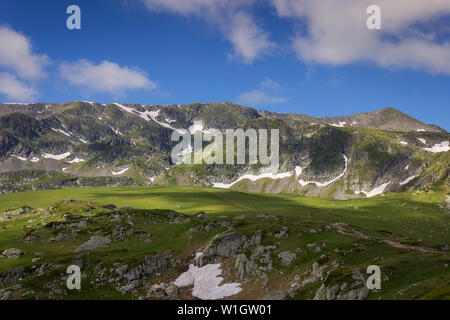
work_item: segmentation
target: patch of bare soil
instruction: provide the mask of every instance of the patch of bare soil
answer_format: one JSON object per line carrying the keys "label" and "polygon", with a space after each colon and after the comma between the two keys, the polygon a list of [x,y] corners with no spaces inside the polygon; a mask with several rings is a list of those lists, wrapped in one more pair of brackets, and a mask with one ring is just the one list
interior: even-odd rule
{"label": "patch of bare soil", "polygon": [[[392,247],[403,249],[419,251],[420,252],[432,254],[443,254],[443,253],[433,249],[425,247],[408,245],[392,240],[382,239],[382,241]],[[332,225],[337,232],[341,234],[352,236],[359,239],[365,239],[369,240],[371,238],[358,231],[353,229],[345,223],[334,223]]]}

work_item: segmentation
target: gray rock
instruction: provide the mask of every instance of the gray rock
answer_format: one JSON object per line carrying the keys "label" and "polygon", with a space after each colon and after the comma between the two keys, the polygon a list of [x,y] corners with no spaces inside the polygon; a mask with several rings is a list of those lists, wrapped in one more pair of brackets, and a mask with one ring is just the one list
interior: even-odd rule
{"label": "gray rock", "polygon": [[236,274],[241,281],[247,280],[249,277],[253,276],[257,276],[261,277],[265,275],[265,274],[259,267],[255,262],[247,258],[248,257],[244,254],[239,254],[236,259],[235,264],[235,270]]}
{"label": "gray rock", "polygon": [[15,248],[11,248],[3,251],[2,255],[7,258],[10,259],[14,259],[26,254],[19,249]]}
{"label": "gray rock", "polygon": [[76,248],[74,252],[78,252],[88,250],[92,250],[98,248],[107,246],[111,241],[110,239],[100,236],[92,236],[89,240],[77,248]]}
{"label": "gray rock", "polygon": [[369,293],[369,289],[365,286],[365,278],[358,268],[357,268],[352,271],[352,278],[356,281],[347,282],[340,284],[327,285],[327,278],[319,289],[315,292],[314,300],[362,300],[366,299]]}
{"label": "gray rock", "polygon": [[187,231],[188,235],[189,234],[197,232],[209,231],[214,229],[217,228],[227,228],[231,226],[231,222],[218,220],[219,221],[212,221],[206,224],[200,224],[195,226]]}
{"label": "gray rock", "polygon": [[244,244],[248,239],[245,235],[240,232],[231,232],[215,237],[209,245],[203,250],[203,254],[196,259],[195,262],[198,266],[203,266],[207,264],[221,261],[222,258],[229,258],[237,254],[242,248]]}
{"label": "gray rock", "polygon": [[205,213],[203,212],[198,212],[195,216],[195,217],[200,218],[206,218],[210,217]]}
{"label": "gray rock", "polygon": [[182,214],[175,212],[171,211],[168,215],[170,225],[171,224],[181,224],[185,223],[189,221],[189,218]]}
{"label": "gray rock", "polygon": [[133,294],[137,292],[136,288],[136,284],[134,283],[129,283],[129,284],[122,286],[117,290],[123,294]]}
{"label": "gray rock", "polygon": [[289,251],[285,251],[278,254],[278,258],[280,259],[281,265],[286,266],[287,266],[293,262],[296,258],[296,254],[295,253],[287,252]]}
{"label": "gray rock", "polygon": [[127,284],[133,283],[135,286],[142,285],[145,280],[149,277],[164,273],[166,271],[179,265],[179,261],[174,258],[170,252],[166,251],[167,252],[159,252],[153,255],[145,257],[144,263],[138,265],[130,269],[126,266],[119,267],[116,271],[116,281],[119,282],[126,279]]}
{"label": "gray rock", "polygon": [[23,268],[19,268],[15,269],[12,269],[0,274],[0,287],[2,287],[21,280],[27,275]]}
{"label": "gray rock", "polygon": [[32,208],[28,206],[23,206],[23,207],[16,209],[4,212],[1,216],[0,214],[0,221],[6,221],[18,216],[24,215],[31,212],[32,210]]}
{"label": "gray rock", "polygon": [[130,227],[129,226],[121,224],[114,228],[114,229],[110,236],[111,239],[116,240],[122,241],[124,240],[134,232],[134,230]]}
{"label": "gray rock", "polygon": [[156,284],[152,285],[148,291],[147,296],[147,298],[172,299],[175,299],[178,295],[178,287],[176,286],[172,283],[170,284],[162,283],[160,284]]}
{"label": "gray rock", "polygon": [[287,236],[289,230],[288,227],[284,226],[283,226],[281,230],[276,234],[275,235],[276,238],[282,238]]}

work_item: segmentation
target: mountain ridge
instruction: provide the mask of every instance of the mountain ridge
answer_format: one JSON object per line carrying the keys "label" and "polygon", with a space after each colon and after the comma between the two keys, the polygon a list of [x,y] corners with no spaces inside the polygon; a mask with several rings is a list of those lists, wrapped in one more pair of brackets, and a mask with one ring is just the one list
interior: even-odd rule
{"label": "mountain ridge", "polygon": [[[247,111],[251,118],[259,117],[263,118],[267,117],[272,118],[299,120],[339,126],[352,126],[402,132],[422,130],[433,132],[447,132],[447,130],[435,124],[427,124],[403,112],[391,107],[384,108],[369,112],[362,112],[348,115],[338,116],[325,116],[317,117],[299,113],[281,113],[264,110],[260,110],[230,102],[212,102],[208,103],[195,102],[183,105],[176,105],[172,104],[166,105],[144,105],[136,103],[126,103],[122,105],[130,106],[168,108],[192,108],[197,109],[210,106],[216,106],[221,104]],[[78,102],[88,104],[106,106],[115,103],[103,104],[96,102],[78,101],[63,103],[36,103],[30,104],[0,103],[0,115],[5,115],[5,110],[5,106],[18,106],[28,112],[32,112],[33,106],[37,108],[44,106],[73,104]],[[11,107],[6,112],[7,113],[13,112]],[[380,123],[384,121],[388,123]]]}
{"label": "mountain ridge", "polygon": [[[228,185],[234,189],[275,193],[291,193],[303,195],[342,198],[362,197],[389,191],[401,191],[428,188],[448,188],[449,159],[447,150],[450,136],[446,131],[442,132],[434,126],[428,127],[421,122],[392,108],[349,116],[317,118],[310,119],[300,115],[290,117],[282,114],[267,113],[232,103],[196,103],[182,106],[174,105],[163,106],[113,103],[105,104],[78,101],[60,104],[4,105],[0,105],[0,172],[29,172],[29,180],[18,174],[25,181],[36,181],[44,189],[43,176],[36,179],[36,172],[60,172],[51,174],[59,182],[48,184],[53,187],[61,187],[61,181],[67,181],[67,174],[76,177],[127,177],[134,180],[125,183],[149,185]],[[223,131],[229,128],[280,129],[280,175],[267,176],[263,175],[265,169],[259,165],[177,165],[171,162],[170,153],[175,144],[170,138],[172,131],[181,128],[195,130],[193,125],[195,120],[202,120],[204,128],[217,128]],[[3,188],[0,192],[10,192],[22,187],[18,181],[7,186],[7,180],[3,180]],[[348,161],[348,167],[344,166],[343,155]]]}

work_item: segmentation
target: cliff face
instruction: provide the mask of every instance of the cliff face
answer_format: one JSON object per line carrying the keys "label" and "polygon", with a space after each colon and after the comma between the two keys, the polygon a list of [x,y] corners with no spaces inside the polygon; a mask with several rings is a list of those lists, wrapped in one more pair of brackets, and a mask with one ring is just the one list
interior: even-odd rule
{"label": "cliff face", "polygon": [[[277,193],[281,192],[340,198],[372,196],[384,192],[449,187],[449,134],[439,127],[425,124],[394,109],[385,109],[374,112],[334,118],[314,118],[310,116],[262,112],[230,103],[193,104],[182,106],[145,106],[134,104],[103,104],[84,102],[60,104],[0,105],[0,170],[2,177],[3,192],[32,188],[37,172],[47,177],[34,184],[34,188],[59,188],[67,177],[79,182],[64,183],[65,186],[111,184],[143,184],[213,185],[244,190]],[[204,128],[231,129],[280,129],[280,170],[268,176],[263,165],[176,165],[171,162],[170,153],[175,144],[170,138],[173,131],[180,128],[198,130],[193,125],[195,120],[202,120]],[[106,178],[86,179],[95,177],[110,177]]]}

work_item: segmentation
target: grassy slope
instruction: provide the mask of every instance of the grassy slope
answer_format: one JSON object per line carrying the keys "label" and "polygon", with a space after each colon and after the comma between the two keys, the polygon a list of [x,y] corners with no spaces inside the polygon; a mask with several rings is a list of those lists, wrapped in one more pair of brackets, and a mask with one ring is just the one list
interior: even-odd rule
{"label": "grassy slope", "polygon": [[[283,195],[274,195],[247,193],[228,190],[190,187],[125,187],[121,188],[93,188],[27,192],[0,196],[0,211],[24,205],[47,208],[58,201],[69,198],[95,201],[105,204],[113,203],[119,207],[129,206],[140,209],[172,209],[188,215],[203,211],[210,215],[234,217],[245,213],[255,215],[262,213],[273,214],[284,218],[278,222],[262,219],[233,220],[233,228],[248,233],[259,229],[268,232],[274,232],[282,225],[289,225],[290,237],[281,239],[266,239],[277,243],[276,252],[306,248],[308,243],[327,242],[327,248],[319,253],[306,250],[296,262],[286,270],[281,280],[269,283],[268,288],[279,289],[278,284],[288,282],[291,275],[308,271],[313,263],[324,253],[334,254],[334,250],[359,247],[353,253],[338,257],[351,267],[365,267],[371,264],[379,264],[390,279],[379,293],[370,294],[369,298],[448,298],[450,278],[444,264],[449,262],[448,255],[435,255],[391,247],[379,240],[394,240],[405,244],[418,245],[418,240],[424,240],[419,245],[439,250],[444,245],[450,246],[449,217],[445,210],[439,207],[444,201],[444,194],[387,194],[376,198],[339,201]],[[193,225],[146,225],[137,221],[138,228],[153,234],[151,246],[145,245],[136,239],[117,244],[113,247],[96,250],[95,258],[99,261],[131,258],[156,250],[171,249],[178,255],[187,256],[217,232],[198,232],[193,239],[186,238],[185,230]],[[8,229],[0,230],[0,248],[18,247],[27,252],[42,251],[48,261],[59,260],[63,262],[70,258],[74,248],[87,239],[80,239],[63,247],[55,243],[38,244],[25,244],[16,237],[23,233],[22,228],[29,224],[28,219],[22,219],[8,225]],[[308,232],[312,228],[318,230],[335,222],[343,222],[376,240],[364,240],[332,231],[313,233]],[[31,255],[26,255],[18,259],[1,260],[0,272],[16,267],[31,264]],[[92,297],[117,298],[115,289],[103,293],[91,291]],[[314,287],[306,287],[296,298],[311,298]],[[400,295],[402,289],[407,289],[404,294]],[[68,297],[77,298],[73,293]]]}

